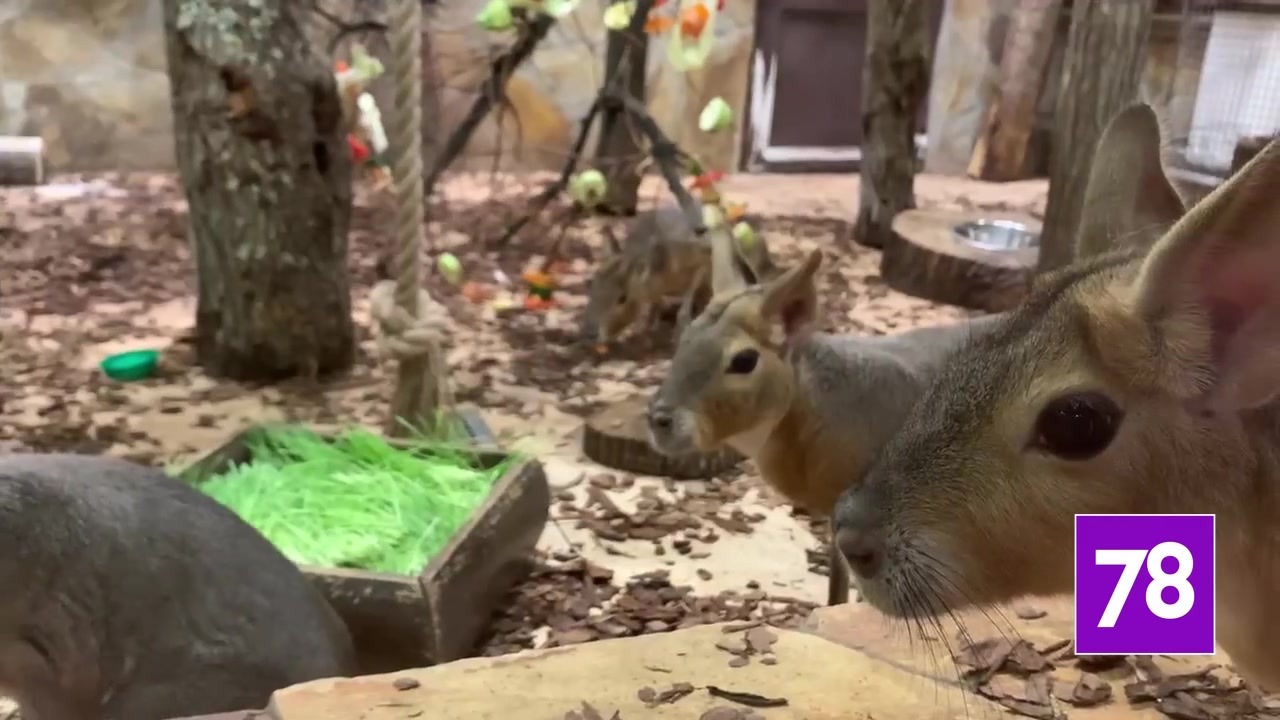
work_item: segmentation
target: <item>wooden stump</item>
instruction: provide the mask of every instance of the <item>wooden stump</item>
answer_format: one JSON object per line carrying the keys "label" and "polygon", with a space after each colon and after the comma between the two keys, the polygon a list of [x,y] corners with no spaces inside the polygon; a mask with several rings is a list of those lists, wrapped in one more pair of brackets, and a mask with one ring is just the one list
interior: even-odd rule
{"label": "wooden stump", "polygon": [[999,213],[988,215],[972,212],[909,210],[899,214],[893,221],[894,236],[882,254],[881,274],[889,286],[901,292],[929,300],[992,312],[1010,310],[1024,297],[1037,261],[1038,250],[1034,247],[1004,252],[987,250],[966,244],[957,239],[954,228],[963,223],[978,220],[1010,220],[1024,224],[1033,232],[1040,233],[1040,224],[1030,216]]}
{"label": "wooden stump", "polygon": [[9,186],[42,185],[45,181],[44,152],[44,140],[40,137],[0,136],[0,187]]}
{"label": "wooden stump", "polygon": [[587,457],[605,466],[632,473],[684,479],[710,478],[738,464],[743,458],[739,453],[729,448],[713,453],[694,453],[676,458],[668,457],[654,450],[649,443],[646,419],[646,400],[640,396],[610,406],[589,419],[584,427],[583,450]]}

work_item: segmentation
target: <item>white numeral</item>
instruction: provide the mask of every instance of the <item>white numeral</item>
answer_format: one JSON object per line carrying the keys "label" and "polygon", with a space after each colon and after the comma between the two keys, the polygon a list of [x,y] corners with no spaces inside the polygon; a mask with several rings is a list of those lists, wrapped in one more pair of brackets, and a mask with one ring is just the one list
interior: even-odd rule
{"label": "white numeral", "polygon": [[[1145,559],[1146,569],[1152,580],[1147,588],[1145,598],[1148,609],[1158,617],[1168,620],[1178,619],[1186,615],[1194,606],[1194,587],[1187,581],[1194,565],[1190,550],[1179,542],[1167,541],[1157,545],[1149,551],[1138,549],[1125,550],[1117,549],[1100,549],[1095,551],[1095,565],[1122,565],[1123,570],[1097,626],[1101,628],[1113,628],[1136,580]],[[1165,603],[1161,592],[1166,588],[1175,588],[1178,596],[1174,603]],[[1161,564],[1165,558],[1174,558],[1177,562],[1177,567],[1173,573],[1165,573]]]}

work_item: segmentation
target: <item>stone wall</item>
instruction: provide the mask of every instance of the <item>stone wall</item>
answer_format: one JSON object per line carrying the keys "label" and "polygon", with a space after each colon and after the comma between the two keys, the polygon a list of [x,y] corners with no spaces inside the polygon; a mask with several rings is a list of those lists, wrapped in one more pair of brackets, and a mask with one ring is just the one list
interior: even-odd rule
{"label": "stone wall", "polygon": [[48,160],[54,171],[172,167],[173,159],[169,97],[159,0],[5,0],[0,3],[0,135],[42,135],[46,141]]}
{"label": "stone wall", "polygon": [[[0,134],[40,134],[46,139],[50,162],[57,171],[173,168],[173,142],[159,0],[3,0],[0,4]],[[556,169],[564,159],[582,113],[588,108],[603,71],[604,32],[601,20],[603,1],[585,0],[577,13],[554,30],[531,60],[509,83],[508,95],[519,119],[490,120],[482,127],[468,149],[463,167],[488,168],[500,154],[502,169]],[[665,62],[666,44],[656,42],[650,50],[650,109],[676,141],[697,152],[709,166],[732,169],[738,161],[738,133],[707,137],[696,130],[697,113],[709,98],[721,93],[739,110],[739,132],[745,112],[755,2],[735,0],[717,24],[718,46],[703,70],[679,74]],[[431,14],[427,30],[437,68],[439,109],[428,114],[427,140],[438,140],[462,117],[487,73],[487,60],[510,40],[483,32],[471,21],[485,0],[458,0]],[[371,8],[385,3],[346,0],[328,5]],[[389,111],[389,88],[382,82],[374,93]],[[370,42],[375,53],[386,44]],[[323,23],[313,23],[319,37]]]}
{"label": "stone wall", "polygon": [[[470,144],[468,166],[486,168],[500,152],[509,167],[559,169],[578,130],[578,120],[591,104],[602,77],[605,40],[601,0],[585,0],[571,20],[555,27],[530,62],[509,84],[506,92],[520,119],[520,129],[510,118],[500,125],[497,119],[489,120]],[[666,60],[666,42],[651,42],[649,53],[649,106],[658,123],[677,143],[698,154],[709,167],[736,169],[749,75],[754,19],[754,1],[734,0],[717,21],[715,49],[702,70],[686,73],[676,72]],[[462,0],[443,4],[432,21],[432,36],[441,84],[442,127],[451,127],[463,116],[484,76],[493,38],[470,22],[485,0]],[[697,115],[707,101],[721,94],[737,109],[738,132],[707,136],[697,130]]]}

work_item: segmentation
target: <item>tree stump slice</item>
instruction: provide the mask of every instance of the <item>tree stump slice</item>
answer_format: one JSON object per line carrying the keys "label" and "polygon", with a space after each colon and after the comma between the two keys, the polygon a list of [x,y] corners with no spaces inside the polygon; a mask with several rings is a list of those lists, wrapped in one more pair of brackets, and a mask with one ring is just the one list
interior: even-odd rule
{"label": "tree stump slice", "polygon": [[644,398],[636,397],[609,406],[589,419],[584,426],[583,449],[585,456],[602,465],[631,473],[685,479],[701,479],[713,477],[733,467],[743,460],[743,456],[730,448],[710,453],[697,452],[678,457],[668,457],[654,450],[649,443],[646,419],[646,402]]}
{"label": "tree stump slice", "polygon": [[45,180],[44,153],[44,142],[41,137],[13,136],[0,136],[0,187],[9,186],[26,186],[43,184]]}
{"label": "tree stump slice", "polygon": [[1032,217],[1017,213],[982,213],[915,209],[899,213],[892,222],[893,238],[882,254],[881,275],[891,288],[923,299],[991,312],[999,312],[1013,308],[1025,297],[1037,261],[1038,249],[1034,247],[1004,252],[987,250],[962,243],[955,235],[954,228],[961,223],[983,220],[1007,220],[1022,223],[1032,232],[1041,233],[1041,224]]}

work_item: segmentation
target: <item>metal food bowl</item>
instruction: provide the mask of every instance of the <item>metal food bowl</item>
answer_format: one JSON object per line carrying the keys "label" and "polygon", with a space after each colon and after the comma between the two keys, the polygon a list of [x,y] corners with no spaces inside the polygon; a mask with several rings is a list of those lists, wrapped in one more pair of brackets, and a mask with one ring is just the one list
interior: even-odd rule
{"label": "metal food bowl", "polygon": [[1036,248],[1039,244],[1039,234],[1028,229],[1026,225],[1014,221],[981,219],[956,225],[953,230],[958,242],[981,249],[998,252],[1012,252],[1029,248]]}

